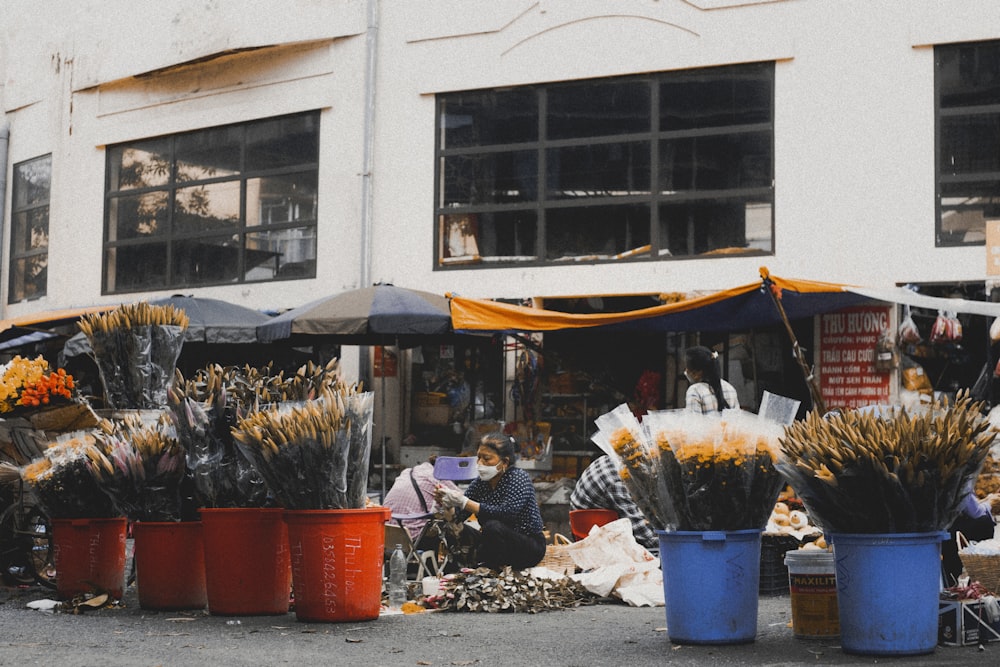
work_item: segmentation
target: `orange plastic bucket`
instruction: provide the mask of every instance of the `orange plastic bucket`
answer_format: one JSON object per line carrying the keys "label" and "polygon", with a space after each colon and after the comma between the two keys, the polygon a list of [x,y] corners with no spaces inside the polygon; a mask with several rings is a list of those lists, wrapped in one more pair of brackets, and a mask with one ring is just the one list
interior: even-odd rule
{"label": "orange plastic bucket", "polygon": [[596,525],[601,526],[611,522],[619,518],[618,513],[614,510],[598,508],[596,509],[587,509],[571,510],[569,513],[569,522],[571,527],[571,531],[575,540],[581,540],[587,537],[591,528]]}
{"label": "orange plastic bucket", "polygon": [[200,510],[203,533],[208,611],[215,615],[278,615],[288,613],[291,590],[291,570],[288,546],[287,529],[282,517],[284,510],[277,508],[207,508]]}
{"label": "orange plastic bucket", "polygon": [[339,622],[375,620],[380,614],[384,552],[384,522],[392,516],[388,508],[377,507],[360,509],[285,511],[285,520],[287,524],[291,554],[296,616],[299,621]]}
{"label": "orange plastic bucket", "polygon": [[203,609],[207,604],[204,546],[201,521],[184,522],[138,522],[133,525],[134,550],[139,606],[144,609],[160,610]]}
{"label": "orange plastic bucket", "polygon": [[126,553],[126,534],[127,520],[123,518],[104,519],[52,519],[52,540],[56,573],[57,596],[61,599],[69,599],[81,594],[107,592],[113,599],[119,599],[123,596]]}

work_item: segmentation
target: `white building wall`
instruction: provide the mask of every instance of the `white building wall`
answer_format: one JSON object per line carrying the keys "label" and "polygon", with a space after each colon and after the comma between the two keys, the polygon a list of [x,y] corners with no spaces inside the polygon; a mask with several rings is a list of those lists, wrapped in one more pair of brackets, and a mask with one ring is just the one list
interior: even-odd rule
{"label": "white building wall", "polygon": [[[434,291],[486,297],[714,289],[755,282],[762,264],[781,276],[877,285],[903,282],[984,280],[984,248],[935,248],[933,44],[1000,37],[1000,4],[992,0],[836,0],[415,0],[379,2],[371,280]],[[124,298],[100,295],[105,146],[116,142],[301,111],[322,108],[317,279],[201,288],[196,292],[259,308],[287,307],[359,285],[363,252],[361,232],[368,0],[220,0],[210,3],[182,0],[166,3],[95,0],[52,0],[9,7],[0,31],[3,111],[11,130],[8,182],[14,162],[53,152],[48,296],[36,302],[4,305],[3,315]],[[756,61],[775,60],[775,254],[768,257],[694,258],[596,265],[434,270],[434,93]],[[9,224],[4,225],[2,291],[6,293]],[[9,188],[3,220],[9,223]]]}

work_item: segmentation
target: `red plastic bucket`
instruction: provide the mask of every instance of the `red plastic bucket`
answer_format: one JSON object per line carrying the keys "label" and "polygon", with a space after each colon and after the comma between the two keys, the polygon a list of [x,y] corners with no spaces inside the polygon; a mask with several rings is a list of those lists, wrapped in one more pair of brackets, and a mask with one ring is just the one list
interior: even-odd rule
{"label": "red plastic bucket", "polygon": [[215,615],[278,615],[288,613],[291,590],[291,570],[286,526],[282,518],[284,510],[277,508],[208,508],[200,510],[203,532],[208,612]]}
{"label": "red plastic bucket", "polygon": [[60,599],[69,599],[81,594],[107,592],[113,599],[119,599],[123,596],[126,553],[126,534],[127,520],[123,518],[104,519],[52,519],[52,532],[57,594]]}
{"label": "red plastic bucket", "polygon": [[377,507],[360,509],[285,511],[285,520],[287,524],[291,554],[296,616],[299,621],[339,622],[375,620],[380,614],[384,552],[384,522],[392,516],[388,508]]}
{"label": "red plastic bucket", "polygon": [[207,605],[204,547],[201,521],[185,522],[138,522],[133,525],[134,550],[139,606],[144,609],[162,610],[201,609]]}

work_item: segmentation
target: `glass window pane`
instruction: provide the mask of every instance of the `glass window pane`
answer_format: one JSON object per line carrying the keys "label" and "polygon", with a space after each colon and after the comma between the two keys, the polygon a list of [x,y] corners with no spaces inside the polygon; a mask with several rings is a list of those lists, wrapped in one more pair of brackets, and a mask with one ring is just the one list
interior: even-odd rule
{"label": "glass window pane", "polygon": [[938,46],[935,50],[937,81],[940,93],[939,102],[941,109],[967,106],[1000,104],[1000,42],[992,41],[987,43]]}
{"label": "glass window pane", "polygon": [[166,243],[151,243],[145,244],[111,248],[107,252],[107,290],[115,292],[140,291],[142,290],[167,287],[166,262]]}
{"label": "glass window pane", "polygon": [[161,191],[142,194],[117,197],[110,200],[109,209],[111,234],[109,241],[122,240],[148,236],[163,235],[167,233],[168,193]]}
{"label": "glass window pane", "polygon": [[547,180],[547,198],[554,199],[639,195],[648,195],[650,191],[650,152],[648,142],[621,143],[574,146],[548,150],[546,158]]}
{"label": "glass window pane", "polygon": [[650,88],[648,80],[632,78],[624,81],[590,82],[554,85],[548,88],[547,103],[547,135],[549,139],[580,138],[650,131]]}
{"label": "glass window pane", "polygon": [[773,65],[769,63],[754,64],[702,69],[670,74],[664,77],[660,85],[660,129],[665,131],[771,122],[773,98]]}
{"label": "glass window pane", "polygon": [[940,118],[940,174],[964,174],[1000,170],[1000,113],[953,116]]}
{"label": "glass window pane", "polygon": [[113,147],[109,149],[110,186],[112,190],[123,190],[161,186],[170,182],[171,174],[170,139],[162,138]]}
{"label": "glass window pane", "polygon": [[767,132],[727,134],[668,140],[660,142],[660,193],[697,190],[710,190],[770,187],[772,182],[771,145],[771,134]]}
{"label": "glass window pane", "polygon": [[50,196],[51,182],[51,155],[20,163],[14,167],[13,198],[12,205],[15,211],[41,204],[48,204]]}
{"label": "glass window pane", "polygon": [[23,300],[37,298],[45,295],[47,287],[47,254],[12,260],[11,267],[11,280],[9,290],[8,301],[12,303]]}
{"label": "glass window pane", "polygon": [[[962,179],[958,181],[944,182],[940,184],[941,196],[942,206],[955,207],[963,205],[974,206],[995,206],[1000,200],[1000,180],[991,179],[975,180]],[[1000,217],[1000,208],[993,209],[996,214],[988,217]]]}
{"label": "glass window pane", "polygon": [[466,155],[455,155],[442,158],[443,189],[441,207],[492,203],[513,203],[537,200],[537,153],[533,151],[506,152]]}
{"label": "glass window pane", "polygon": [[228,181],[177,189],[174,202],[174,221],[173,225],[175,234],[185,234],[198,232],[231,230],[240,224],[240,181]]}
{"label": "glass window pane", "polygon": [[239,173],[243,130],[243,126],[229,126],[179,135],[176,140],[176,181],[183,182],[231,176]]}
{"label": "glass window pane", "polygon": [[171,245],[171,255],[172,269],[171,284],[181,286],[232,282],[236,282],[239,276],[239,263],[241,250],[237,239],[231,235],[227,237],[205,238],[175,241]]}
{"label": "glass window pane", "polygon": [[499,261],[527,261],[536,259],[537,215],[534,210],[518,210],[475,214],[447,215],[440,217],[440,242],[438,258],[440,264]]}
{"label": "glass window pane", "polygon": [[[108,216],[105,253],[105,291],[118,292],[315,275],[318,175],[319,111],[214,128],[108,148]],[[156,237],[159,243],[117,246],[121,242]],[[259,229],[270,225],[274,230],[246,237],[244,233],[247,225]],[[119,189],[143,188],[145,192],[120,194]],[[251,169],[255,172],[249,179],[244,174]]]}
{"label": "glass window pane", "polygon": [[308,221],[315,221],[317,217],[317,190],[318,174],[313,172],[247,179],[246,210],[247,226],[270,225]]}
{"label": "glass window pane", "polygon": [[517,89],[498,91],[478,91],[447,95],[440,97],[439,118],[442,148],[497,145],[534,141],[538,139],[538,109],[537,92],[533,89],[525,87]]}
{"label": "glass window pane", "polygon": [[661,253],[676,256],[687,256],[708,253],[726,254],[746,252],[772,252],[772,206],[770,202],[753,199],[734,198],[724,199],[716,199],[669,203],[660,206],[660,239]]}
{"label": "glass window pane", "polygon": [[49,206],[31,209],[22,213],[15,214],[12,219],[11,240],[11,251],[14,256],[19,256],[27,252],[47,248],[49,236],[48,232],[49,214]]}
{"label": "glass window pane", "polygon": [[630,206],[598,206],[551,209],[546,213],[546,258],[554,260],[575,260],[625,258],[648,254],[650,241],[649,232],[650,215],[648,205]]}
{"label": "glass window pane", "polygon": [[941,183],[941,215],[938,233],[938,242],[947,245],[985,242],[986,221],[992,219],[1000,219],[1000,183],[995,180]]}
{"label": "glass window pane", "polygon": [[10,303],[42,296],[46,293],[49,232],[49,202],[51,187],[51,155],[16,164],[13,171],[8,298]]}
{"label": "glass window pane", "polygon": [[282,167],[316,164],[319,159],[319,113],[310,113],[301,115],[281,117],[249,124],[246,128],[246,171],[252,171],[277,169]]}
{"label": "glass window pane", "polygon": [[317,241],[316,229],[313,225],[301,227],[256,231],[247,235],[246,244],[246,280],[268,280],[274,278],[310,278],[316,276]]}

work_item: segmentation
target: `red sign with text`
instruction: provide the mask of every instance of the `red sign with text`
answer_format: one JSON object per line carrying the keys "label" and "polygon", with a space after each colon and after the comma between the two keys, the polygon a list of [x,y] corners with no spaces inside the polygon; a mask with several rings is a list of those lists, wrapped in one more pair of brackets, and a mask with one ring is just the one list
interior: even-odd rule
{"label": "red sign with text", "polygon": [[857,408],[874,404],[890,403],[890,373],[875,370],[876,347],[881,333],[890,327],[890,306],[862,306],[820,315],[820,345],[817,369],[822,397],[828,408]]}
{"label": "red sign with text", "polygon": [[374,362],[373,377],[396,377],[398,373],[398,359],[395,352],[383,346],[374,346]]}

